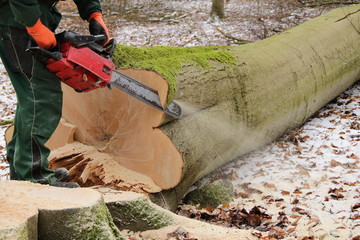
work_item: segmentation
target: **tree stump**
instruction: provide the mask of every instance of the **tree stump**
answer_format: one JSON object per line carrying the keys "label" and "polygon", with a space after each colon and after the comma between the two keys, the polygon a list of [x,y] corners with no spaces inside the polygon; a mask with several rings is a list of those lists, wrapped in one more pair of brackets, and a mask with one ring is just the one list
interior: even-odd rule
{"label": "tree stump", "polygon": [[14,181],[0,181],[0,189],[1,193],[0,198],[0,239],[31,239],[29,240],[42,239],[60,240],[67,239],[124,239],[115,225],[100,193],[94,190],[82,188],[72,189],[59,188],[41,185],[28,182]]}

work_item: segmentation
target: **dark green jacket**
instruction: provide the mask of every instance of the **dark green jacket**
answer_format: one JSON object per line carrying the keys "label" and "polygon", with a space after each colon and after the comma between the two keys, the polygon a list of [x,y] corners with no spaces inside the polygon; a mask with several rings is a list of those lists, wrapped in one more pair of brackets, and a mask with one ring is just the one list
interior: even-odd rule
{"label": "dark green jacket", "polygon": [[[36,22],[38,18],[41,18],[41,21],[52,30],[54,31],[57,26],[58,22],[60,21],[61,15],[55,7],[51,7],[43,2],[47,0],[6,0],[0,7],[0,25],[14,26],[16,27],[23,28],[26,26],[33,26]],[[90,14],[94,12],[101,12],[101,9],[99,0],[74,0],[78,8],[79,13],[82,19],[87,20]]]}

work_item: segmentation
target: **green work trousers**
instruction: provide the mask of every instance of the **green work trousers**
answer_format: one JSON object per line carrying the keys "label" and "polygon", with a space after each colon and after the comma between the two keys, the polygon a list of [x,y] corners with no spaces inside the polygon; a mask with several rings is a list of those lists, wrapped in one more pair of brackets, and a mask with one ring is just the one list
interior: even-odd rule
{"label": "green work trousers", "polygon": [[35,59],[25,51],[29,37],[26,30],[14,27],[0,25],[0,56],[9,76],[16,93],[18,103],[17,106],[14,124],[14,133],[12,139],[7,146],[7,160],[10,166],[10,179],[23,180],[45,184],[51,184],[58,180],[54,177],[54,171],[48,168],[48,158],[50,151],[45,145],[57,126],[61,117],[62,105],[62,93],[60,81],[53,73],[49,72],[43,64]]}

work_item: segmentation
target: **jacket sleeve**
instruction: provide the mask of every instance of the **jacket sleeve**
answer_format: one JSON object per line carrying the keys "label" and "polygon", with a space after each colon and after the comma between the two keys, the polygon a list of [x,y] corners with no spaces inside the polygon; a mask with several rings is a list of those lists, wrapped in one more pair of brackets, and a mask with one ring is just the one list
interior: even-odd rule
{"label": "jacket sleeve", "polygon": [[9,0],[10,7],[14,15],[15,21],[23,25],[30,27],[34,25],[40,17],[41,13],[38,2],[38,0]]}
{"label": "jacket sleeve", "polygon": [[81,18],[85,20],[88,20],[89,16],[94,12],[102,12],[100,2],[99,0],[74,0],[75,4],[76,4]]}

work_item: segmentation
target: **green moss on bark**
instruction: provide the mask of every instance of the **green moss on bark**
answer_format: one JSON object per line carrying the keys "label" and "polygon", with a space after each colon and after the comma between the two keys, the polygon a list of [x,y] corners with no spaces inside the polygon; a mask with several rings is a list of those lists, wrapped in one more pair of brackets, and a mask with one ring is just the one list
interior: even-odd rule
{"label": "green moss on bark", "polygon": [[168,97],[167,98],[169,103],[171,101],[176,90],[176,78],[181,71],[184,64],[189,63],[187,62],[194,63],[200,68],[207,69],[211,67],[211,62],[217,62],[235,66],[236,61],[227,47],[216,47],[212,46],[208,47],[166,47],[162,46],[150,47],[136,47],[121,45],[117,45],[116,52],[115,50],[114,58],[117,68],[134,68],[151,70],[156,72],[168,81],[169,87]]}
{"label": "green moss on bark", "polygon": [[148,200],[144,197],[131,201],[127,201],[111,202],[107,203],[107,206],[112,215],[114,222],[120,230],[124,229],[128,229],[134,231],[141,231],[148,230],[157,229],[171,225],[173,221],[172,217],[161,211],[160,211],[150,204]]}
{"label": "green moss on bark", "polygon": [[185,196],[184,203],[195,205],[200,204],[200,207],[205,207],[209,206],[216,207],[221,204],[227,204],[231,202],[234,196],[234,191],[231,181],[219,180],[203,186],[198,189],[194,190]]}
{"label": "green moss on bark", "polygon": [[109,240],[124,240],[119,230],[115,225],[111,216],[104,202],[100,201],[95,205],[88,208],[76,208],[56,211],[52,210],[41,210],[39,220],[39,239],[71,239],[86,240],[90,239]]}

